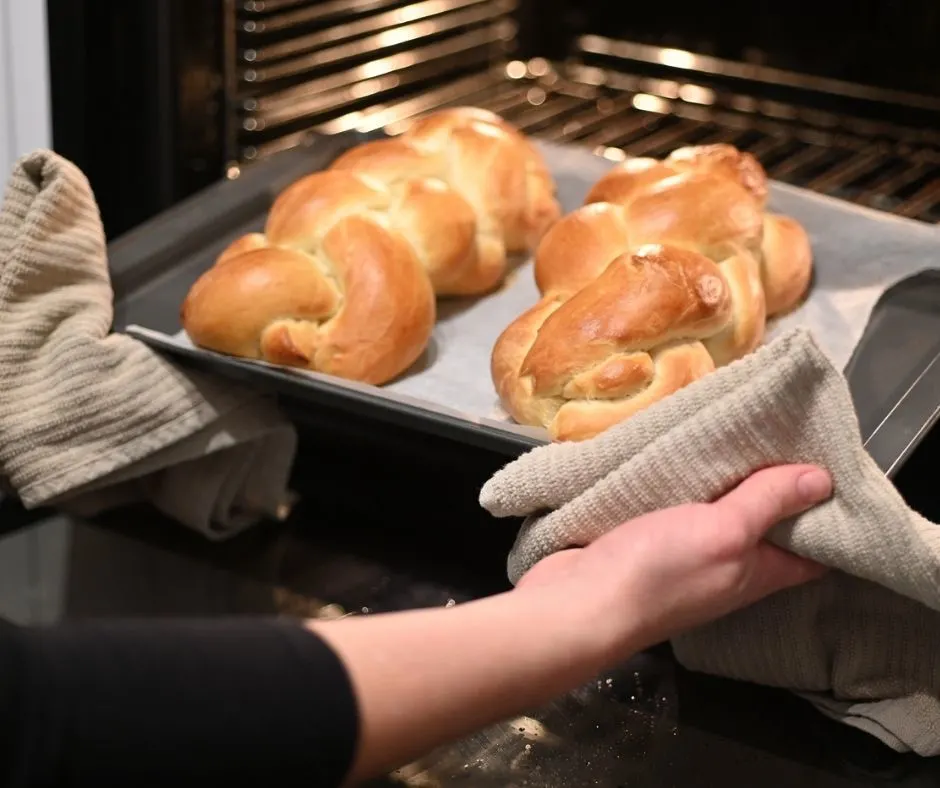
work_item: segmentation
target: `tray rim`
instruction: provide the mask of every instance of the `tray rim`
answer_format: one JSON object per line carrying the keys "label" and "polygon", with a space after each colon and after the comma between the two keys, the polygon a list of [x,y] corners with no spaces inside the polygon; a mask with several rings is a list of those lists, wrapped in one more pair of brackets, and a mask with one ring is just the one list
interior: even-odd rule
{"label": "tray rim", "polygon": [[278,394],[367,416],[399,426],[413,427],[438,436],[470,444],[515,458],[532,449],[549,443],[548,435],[541,437],[525,426],[475,416],[447,408],[431,401],[400,394],[385,394],[381,388],[270,364],[262,361],[235,358],[199,348],[182,346],[164,333],[133,324],[126,327],[126,333],[153,348],[195,367],[239,382],[257,386],[262,381]]}

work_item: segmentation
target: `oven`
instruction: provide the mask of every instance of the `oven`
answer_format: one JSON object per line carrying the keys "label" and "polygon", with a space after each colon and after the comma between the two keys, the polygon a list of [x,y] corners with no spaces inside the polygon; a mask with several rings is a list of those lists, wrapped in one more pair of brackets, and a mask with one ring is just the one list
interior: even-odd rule
{"label": "oven", "polygon": [[[785,3],[607,3],[585,0],[48,0],[54,148],[84,169],[94,189],[111,240],[119,321],[130,300],[141,310],[161,272],[134,270],[120,238],[220,180],[249,182],[251,169],[346,131],[395,133],[424,112],[468,104],[491,109],[536,138],[585,146],[610,158],[664,155],[680,145],[727,142],[756,155],[774,179],[925,223],[940,222],[940,5],[932,0],[816,0]],[[330,496],[307,496],[286,524],[256,531],[227,546],[196,544],[142,511],[128,541],[125,512],[77,534],[72,567],[72,616],[167,611],[167,587],[195,597],[208,585],[206,610],[316,614],[320,600],[342,603],[347,611],[389,610],[461,600],[505,589],[505,557],[515,536],[512,526],[485,516],[476,501],[479,488],[507,457],[394,426],[336,418],[333,412],[284,401],[302,433],[294,487],[313,477]],[[822,721],[779,692],[688,676],[654,654],[626,667],[615,697],[555,707],[551,717],[573,743],[551,784],[577,783],[570,770],[592,760],[626,784],[711,784],[733,764],[742,782],[856,784],[860,772],[876,780],[905,766],[862,736]],[[940,275],[912,284],[878,312],[882,335],[929,338],[919,358],[935,358],[903,393],[894,391],[910,369],[873,381],[863,357],[854,358],[847,371],[853,391],[883,389],[882,400],[899,399],[889,416],[928,428],[938,416]],[[893,477],[912,507],[940,520],[935,476],[940,430],[930,431]],[[510,747],[496,734],[463,744],[448,756],[458,785],[467,763],[506,760]],[[640,698],[633,755],[610,742]],[[909,434],[878,414],[870,432],[896,440]],[[123,564],[135,587],[147,585],[155,603],[141,591],[113,593]],[[179,550],[197,558],[190,568],[167,558]],[[685,727],[677,731],[672,714],[681,694]],[[250,605],[233,578],[252,581]],[[150,255],[161,266],[173,266],[174,253]],[[179,216],[148,232],[146,246]],[[205,565],[227,571],[206,580]],[[773,716],[753,710],[774,703]],[[214,221],[208,212],[191,221]]]}

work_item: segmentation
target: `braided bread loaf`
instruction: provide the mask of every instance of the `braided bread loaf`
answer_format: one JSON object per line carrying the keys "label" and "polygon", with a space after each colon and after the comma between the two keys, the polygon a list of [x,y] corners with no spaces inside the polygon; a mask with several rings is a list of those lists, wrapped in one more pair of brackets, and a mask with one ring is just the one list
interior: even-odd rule
{"label": "braided bread loaf", "polygon": [[236,240],[191,288],[181,310],[182,325],[195,345],[227,354],[305,368],[378,385],[397,377],[416,361],[428,344],[436,317],[435,296],[480,295],[496,287],[506,274],[508,256],[533,249],[560,213],[552,178],[533,144],[499,117],[479,109],[463,108],[441,111],[415,123],[403,136],[361,144],[339,157],[328,170],[305,177],[284,190],[272,205],[263,233],[253,233]]}
{"label": "braided bread loaf", "polygon": [[757,159],[729,145],[681,148],[662,161],[646,158],[629,160],[602,177],[588,195],[585,205],[558,221],[540,243],[535,260],[535,278],[543,299],[505,328],[493,348],[491,374],[502,404],[518,423],[546,427],[555,440],[586,440],[719,367],[754,350],[763,339],[767,317],[795,308],[809,287],[813,262],[809,240],[803,228],[790,218],[765,213],[767,177]]}

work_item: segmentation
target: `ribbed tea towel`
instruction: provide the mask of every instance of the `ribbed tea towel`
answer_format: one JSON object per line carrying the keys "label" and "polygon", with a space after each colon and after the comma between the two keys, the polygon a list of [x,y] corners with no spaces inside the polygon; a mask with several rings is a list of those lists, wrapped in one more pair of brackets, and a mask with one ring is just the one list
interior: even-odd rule
{"label": "ribbed tea towel", "polygon": [[135,339],[111,332],[113,301],[103,227],[89,183],[78,168],[53,152],[40,149],[18,161],[7,184],[0,222],[0,475],[28,507],[53,504],[90,514],[116,504],[145,499],[180,522],[212,538],[227,537],[267,515],[278,515],[287,501],[287,484],[296,449],[296,433],[272,403],[247,390],[179,369]]}
{"label": "ribbed tea towel", "polygon": [[772,530],[769,537],[775,544],[833,568],[822,580],[774,595],[756,605],[674,639],[672,645],[678,661],[691,670],[793,690],[814,703],[823,713],[873,734],[895,750],[940,755],[940,534],[940,528],[911,510],[864,449],[846,381],[804,330],[797,330],[667,398],[588,442],[540,446],[502,469],[482,488],[481,504],[495,516],[527,516],[507,563],[513,583],[543,557],[568,547],[588,544],[624,521],[668,506],[711,500],[763,466],[796,462],[815,463],[831,471],[835,493],[830,501]]}

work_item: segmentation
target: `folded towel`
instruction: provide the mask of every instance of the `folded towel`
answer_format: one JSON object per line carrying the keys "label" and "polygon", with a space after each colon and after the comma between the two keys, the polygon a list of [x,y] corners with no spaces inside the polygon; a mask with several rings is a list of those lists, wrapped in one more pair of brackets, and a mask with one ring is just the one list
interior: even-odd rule
{"label": "folded towel", "polygon": [[227,537],[265,516],[282,514],[288,501],[286,485],[296,449],[296,433],[272,403],[253,392],[180,369],[135,339],[111,332],[113,297],[107,263],[105,236],[89,183],[76,167],[53,152],[40,150],[19,160],[8,183],[0,218],[0,472],[28,508],[52,503],[87,515],[116,504],[147,500],[172,517],[211,538]]}
{"label": "folded towel", "polygon": [[568,547],[587,544],[626,520],[672,505],[711,500],[763,466],[793,462],[816,463],[832,472],[835,493],[830,501],[773,529],[768,537],[779,546],[834,568],[823,580],[777,594],[712,624],[673,639],[677,661],[692,670],[789,689],[802,694],[826,714],[868,732],[895,749],[930,756],[940,754],[940,572],[940,528],[912,511],[864,450],[847,384],[805,331],[797,330],[699,381],[588,442],[540,446],[498,472],[482,489],[481,504],[495,516],[527,516],[508,561],[513,583],[544,556]]}

